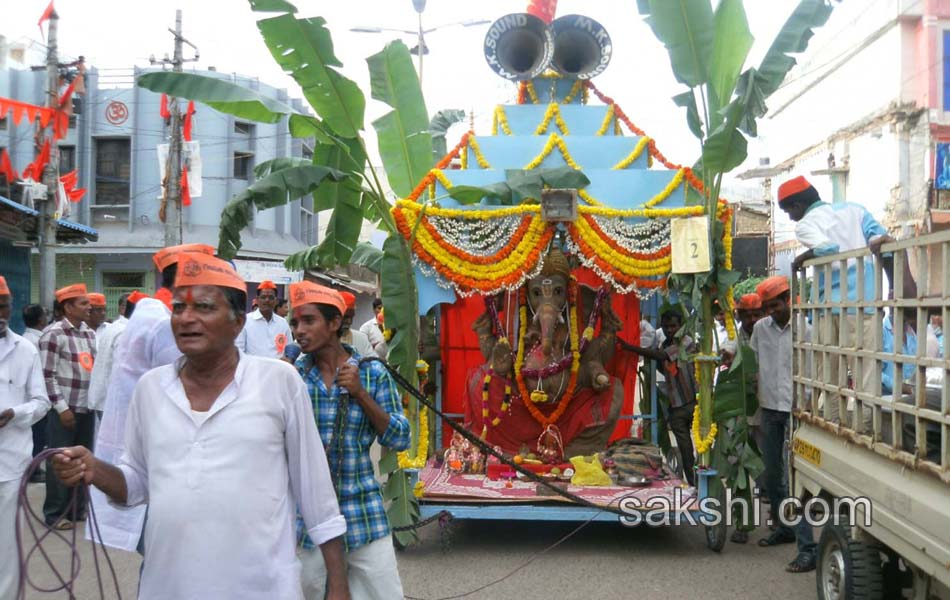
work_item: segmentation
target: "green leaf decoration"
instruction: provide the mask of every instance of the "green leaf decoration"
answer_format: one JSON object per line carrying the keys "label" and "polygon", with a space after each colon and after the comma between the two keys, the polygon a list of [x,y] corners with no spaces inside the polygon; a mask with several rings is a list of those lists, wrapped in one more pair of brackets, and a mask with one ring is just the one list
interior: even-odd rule
{"label": "green leaf decoration", "polygon": [[443,109],[436,113],[429,122],[429,131],[432,138],[433,150],[433,159],[435,163],[448,153],[446,137],[448,129],[453,125],[463,121],[465,117],[465,111],[458,109]]}
{"label": "green leaf decoration", "polygon": [[307,101],[333,132],[345,138],[356,138],[363,127],[365,98],[357,85],[334,68],[342,66],[334,54],[332,39],[325,20],[320,17],[299,19],[290,14],[286,14],[258,21],[258,27],[270,52],[277,62],[300,86]]}
{"label": "green leaf decoration", "polygon": [[709,86],[721,103],[727,103],[735,90],[736,82],[754,40],[749,28],[742,0],[720,0],[714,15],[714,39],[712,55],[710,62]]}
{"label": "green leaf decoration", "polygon": [[[384,485],[382,491],[384,499],[390,503],[387,512],[390,527],[395,528],[410,526],[418,521],[420,514],[418,500],[413,494],[411,477],[404,469],[398,469],[391,474]],[[394,530],[393,534],[402,545],[408,545],[416,541],[419,537],[414,529],[400,532]]]}
{"label": "green leaf decoration", "polygon": [[312,164],[311,160],[298,157],[280,157],[260,163],[254,167],[254,174],[256,179],[264,178],[268,175],[285,169],[294,167],[307,166]]}
{"label": "green leaf decoration", "polygon": [[[659,40],[666,46],[676,79],[690,88],[706,83],[709,76],[709,60],[713,53],[714,40],[713,13],[709,0],[649,0],[648,16],[646,20]],[[641,13],[645,7],[640,3]]]}
{"label": "green leaf decoration", "polygon": [[341,180],[345,174],[325,167],[309,164],[280,170],[258,180],[234,197],[222,210],[219,238],[218,254],[221,258],[230,259],[236,256],[241,247],[240,233],[250,222],[255,207],[260,210],[276,207],[310,194],[326,180]]}
{"label": "green leaf decoration", "polygon": [[388,361],[396,366],[400,374],[409,381],[415,383],[417,379],[415,367],[418,357],[417,342],[419,338],[418,311],[418,300],[415,282],[415,272],[413,268],[407,243],[401,235],[397,233],[390,235],[384,243],[383,250],[384,254],[381,266],[381,278],[382,298],[385,309],[385,327],[395,332],[389,344],[390,350]]}
{"label": "green leaf decoration", "polygon": [[729,105],[726,118],[707,139],[703,146],[702,160],[704,169],[718,173],[728,172],[741,164],[748,155],[748,144],[746,139],[736,126],[741,115],[741,105],[734,103]]}
{"label": "green leaf decoration", "polygon": [[372,97],[391,106],[394,110],[374,121],[373,125],[377,132],[379,149],[391,188],[398,197],[407,197],[433,166],[432,138],[429,129],[429,121],[419,81],[407,47],[399,40],[386,45],[382,51],[369,57],[367,61],[370,73]]}
{"label": "green leaf decoration", "polygon": [[677,95],[672,98],[676,105],[687,109],[687,124],[691,132],[702,141],[703,135],[703,125],[697,108],[694,91],[689,90]]}
{"label": "green leaf decoration", "polygon": [[383,255],[383,251],[366,242],[360,242],[354,250],[349,263],[363,266],[378,275],[381,273]]}
{"label": "green leaf decoration", "polygon": [[360,203],[362,175],[366,162],[366,156],[362,145],[359,140],[351,139],[341,139],[339,145],[318,144],[314,149],[313,163],[323,165],[348,174],[348,178],[340,182],[329,182],[317,189],[314,195],[314,211],[318,212],[332,209],[344,202],[356,206]]}
{"label": "green leaf decoration", "polygon": [[172,72],[150,72],[139,76],[136,82],[138,86],[157,93],[164,93],[174,97],[198,101],[218,111],[251,121],[267,123],[276,123],[286,115],[296,114],[295,110],[290,106],[249,89],[221,79],[194,73]]}
{"label": "green leaf decoration", "polygon": [[341,201],[334,207],[329,220],[324,237],[318,246],[316,256],[318,266],[329,270],[339,264],[347,264],[357,245],[363,222],[362,213],[359,203],[359,195],[352,199],[341,197]]}
{"label": "green leaf decoration", "polygon": [[293,13],[297,12],[296,7],[285,0],[249,0],[252,10],[256,12],[286,12]]}
{"label": "green leaf decoration", "polygon": [[476,186],[460,185],[454,186],[448,190],[449,196],[464,205],[478,204],[483,198],[490,199],[498,199],[497,204],[510,205],[512,197],[512,189],[505,183],[498,183],[485,186]]}
{"label": "green leaf decoration", "polygon": [[782,27],[759,66],[756,79],[756,85],[762,97],[768,97],[778,89],[787,74],[797,61],[789,55],[804,52],[814,34],[813,30],[824,25],[830,16],[834,6],[824,0],[801,0],[798,5]]}

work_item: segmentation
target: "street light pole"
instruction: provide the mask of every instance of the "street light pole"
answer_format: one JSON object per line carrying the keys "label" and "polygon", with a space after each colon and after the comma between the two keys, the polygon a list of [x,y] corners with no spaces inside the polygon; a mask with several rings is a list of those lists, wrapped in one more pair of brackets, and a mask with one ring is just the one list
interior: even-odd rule
{"label": "street light pole", "polygon": [[[418,18],[418,40],[417,44],[418,54],[418,73],[420,88],[422,87],[423,77],[423,56],[425,53],[425,47],[423,26],[422,19],[422,12],[420,9],[417,14]],[[423,9],[424,7],[424,1],[423,4]]]}

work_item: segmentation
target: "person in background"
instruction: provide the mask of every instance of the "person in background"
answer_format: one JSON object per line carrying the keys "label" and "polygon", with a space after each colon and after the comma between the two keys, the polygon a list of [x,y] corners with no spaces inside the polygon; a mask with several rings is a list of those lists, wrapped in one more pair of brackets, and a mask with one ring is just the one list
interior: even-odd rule
{"label": "person in background", "polygon": [[8,328],[12,309],[12,295],[4,277],[0,274],[0,598],[13,599],[17,596],[20,559],[17,550],[16,521],[18,495],[20,480],[32,457],[33,443],[31,426],[44,416],[50,407],[37,348]]}
{"label": "person in background", "polygon": [[294,555],[294,510],[298,507],[308,533],[320,547],[328,568],[327,599],[349,600],[343,552],[346,524],[335,498],[327,461],[314,420],[306,386],[292,367],[272,359],[246,355],[234,346],[245,321],[246,285],[229,264],[206,254],[184,253],[180,257],[173,298],[172,327],[182,358],[149,372],[136,385],[129,411],[125,451],[115,467],[82,447],[70,447],[54,457],[56,475],[68,485],[84,483],[97,487],[118,505],[134,506],[149,502],[139,598],[277,600],[298,600],[301,596],[300,566]]}
{"label": "person in background", "polygon": [[381,316],[383,309],[383,304],[381,299],[375,298],[372,303],[374,313],[374,317],[362,324],[359,329],[369,340],[372,347],[377,356],[384,359],[388,356],[388,345],[383,333],[383,324]]}
{"label": "person in background", "polygon": [[[846,252],[867,247],[875,254],[880,254],[881,244],[894,240],[864,206],[849,202],[829,204],[822,201],[816,189],[803,177],[798,176],[780,185],[778,192],[779,207],[796,223],[795,234],[798,241],[809,249],[794,259],[792,267],[796,272],[811,258]],[[839,332],[844,326],[847,338],[852,344],[857,338],[857,331],[860,327],[866,345],[872,341],[875,327],[874,309],[869,307],[860,315],[852,308],[843,316],[836,307],[827,314],[820,310],[814,323],[818,345],[836,346],[839,342]],[[857,290],[857,261],[851,260],[845,275],[847,290],[846,301],[873,300],[875,280],[873,260],[864,260],[864,290]],[[829,281],[825,281],[824,272],[815,273],[815,280],[821,301],[839,302],[841,298],[842,275],[836,262]],[[855,382],[855,390],[870,393],[875,379],[879,374],[873,358],[865,358],[862,363],[861,380]],[[839,360],[831,359],[829,373],[822,374],[824,360],[817,361],[815,378],[833,384],[846,385],[846,373],[839,373]],[[836,423],[841,420],[841,395],[822,393],[823,399],[829,420]],[[893,256],[882,256],[881,261],[889,281],[893,281]],[[850,360],[848,367],[851,372],[856,372],[856,367]],[[824,320],[831,319],[826,327]]]}
{"label": "person in background", "polygon": [[[172,289],[177,274],[179,257],[185,252],[213,255],[214,247],[202,244],[184,244],[160,249],[153,257],[153,261],[160,273],[161,286],[152,297],[137,297],[134,310],[119,340],[107,386],[105,403],[95,443],[96,454],[99,459],[114,463],[118,461],[125,447],[126,421],[133,390],[142,376],[151,369],[172,363],[181,356],[170,325]],[[110,503],[101,491],[90,486],[89,494],[96,513],[99,532],[105,545],[130,552],[143,550],[142,534],[145,517],[145,507],[119,508]]]}
{"label": "person in background", "polygon": [[86,323],[94,332],[98,336],[102,334],[108,324],[106,321],[106,299],[104,295],[100,293],[89,293],[88,296],[90,308],[89,313],[89,317]]}
{"label": "person in background", "polygon": [[287,319],[290,309],[289,303],[287,299],[278,299],[274,312],[279,316],[285,319]]}
{"label": "person in background", "polygon": [[235,343],[240,350],[252,355],[278,359],[283,356],[285,347],[291,340],[291,332],[286,320],[274,312],[277,303],[276,286],[272,281],[266,280],[259,284],[257,291],[257,309],[247,315],[245,325]]}
{"label": "person in background", "polygon": [[[327,449],[327,456],[341,510],[347,521],[345,542],[349,584],[354,598],[376,600],[403,598],[392,539],[379,484],[375,477],[370,449],[376,439],[383,447],[402,451],[409,446],[411,434],[409,423],[403,414],[399,392],[385,367],[375,360],[359,364],[360,355],[340,342],[346,305],[337,291],[305,281],[290,286],[294,306],[291,321],[295,336],[303,352],[296,362],[297,369],[307,386],[320,435]],[[323,556],[313,551],[313,543],[304,536],[299,553],[306,600],[322,600],[326,573]]]}
{"label": "person in background", "polygon": [[375,357],[377,356],[367,336],[360,331],[352,329],[353,319],[355,315],[356,299],[355,295],[349,292],[343,291],[340,293],[346,305],[346,310],[343,315],[343,334],[340,339],[342,343],[352,347],[359,355],[365,357],[370,356]]}
{"label": "person in background", "polygon": [[[760,539],[758,545],[763,547],[795,542],[798,546],[798,556],[786,566],[786,571],[797,573],[811,571],[816,568],[816,546],[810,524],[803,517],[793,529],[780,521],[779,509],[781,502],[789,493],[783,476],[786,462],[785,443],[788,436],[793,405],[792,370],[792,352],[793,344],[790,320],[791,314],[789,279],[784,276],[773,276],[762,281],[756,288],[767,316],[754,325],[750,345],[755,353],[759,365],[757,386],[763,436],[762,454],[770,503],[771,522],[779,525],[768,537]],[[807,330],[804,339],[811,340]]]}
{"label": "person in background", "polygon": [[48,315],[46,309],[42,306],[38,304],[29,304],[23,308],[22,316],[25,326],[25,330],[22,337],[28,341],[36,347],[38,347],[38,343],[43,331],[48,326]]}
{"label": "person in background", "polygon": [[104,409],[108,384],[113,367],[115,352],[121,337],[135,308],[135,303],[146,296],[137,291],[132,294],[123,294],[119,300],[119,306],[124,308],[124,314],[120,314],[116,320],[108,325],[96,339],[97,356],[92,372],[89,388],[89,407],[101,418]]}
{"label": "person in background", "polygon": [[[74,284],[55,290],[56,303],[62,307],[64,317],[47,328],[40,339],[39,349],[48,397],[57,414],[48,419],[50,447],[61,447],[79,444],[91,447],[94,441],[96,417],[88,407],[88,388],[96,353],[94,332],[87,324],[90,309],[86,286],[82,284]],[[44,519],[47,524],[63,530],[73,528],[72,515],[66,515],[68,492],[64,485],[54,477],[46,477],[46,496],[43,507]],[[83,520],[85,511],[85,496],[80,494],[77,519]],[[47,461],[47,473],[52,466]]]}
{"label": "person in background", "polygon": [[736,318],[739,325],[736,340],[726,340],[721,346],[722,364],[728,368],[734,358],[739,344],[749,345],[754,326],[764,315],[762,308],[762,298],[756,293],[750,293],[740,297],[736,305]]}
{"label": "person in background", "polygon": [[110,322],[114,322],[123,318],[126,312],[127,305],[129,296],[132,295],[129,293],[123,293],[119,298],[117,302],[117,318]]}

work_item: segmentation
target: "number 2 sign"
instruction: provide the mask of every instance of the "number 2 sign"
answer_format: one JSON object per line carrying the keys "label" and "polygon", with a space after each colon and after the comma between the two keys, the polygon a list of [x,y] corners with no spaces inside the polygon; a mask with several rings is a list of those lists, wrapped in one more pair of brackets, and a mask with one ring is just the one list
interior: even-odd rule
{"label": "number 2 sign", "polygon": [[706,215],[686,218],[676,218],[671,220],[671,235],[672,273],[697,273],[711,270],[711,260],[709,248],[709,230]]}

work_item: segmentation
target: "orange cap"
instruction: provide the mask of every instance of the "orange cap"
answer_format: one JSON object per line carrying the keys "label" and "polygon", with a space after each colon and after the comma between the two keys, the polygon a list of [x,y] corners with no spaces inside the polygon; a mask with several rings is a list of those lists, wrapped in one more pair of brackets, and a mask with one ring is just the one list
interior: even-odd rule
{"label": "orange cap", "polygon": [[293,306],[296,307],[311,303],[320,304],[324,304],[335,307],[343,314],[346,310],[346,305],[340,293],[328,287],[322,286],[310,281],[303,281],[290,284],[290,295]]}
{"label": "orange cap", "polygon": [[10,290],[4,277],[0,274],[0,295],[11,295]]}
{"label": "orange cap", "polygon": [[197,253],[201,253],[214,256],[214,247],[204,244],[192,243],[190,244],[184,244],[163,248],[153,255],[153,262],[160,271],[179,261],[179,256],[182,252]]}
{"label": "orange cap", "polygon": [[87,289],[85,284],[79,283],[81,284],[73,284],[59,289],[55,291],[55,297],[56,301],[61,303],[66,300],[87,295]]}
{"label": "orange cap", "polygon": [[778,191],[778,199],[779,203],[784,201],[797,194],[807,190],[813,187],[807,179],[802,176],[798,176],[781,184]]}
{"label": "orange cap", "polygon": [[128,297],[127,301],[133,304],[137,304],[140,300],[151,297],[135,289]]}
{"label": "orange cap", "polygon": [[273,281],[269,280],[264,280],[258,285],[257,289],[258,291],[265,290],[277,290],[276,286]]}
{"label": "orange cap", "polygon": [[762,303],[762,297],[757,293],[751,293],[749,294],[745,294],[740,297],[737,305],[737,309],[742,310],[754,310],[761,309]]}
{"label": "orange cap", "polygon": [[344,291],[340,291],[339,293],[344,301],[347,310],[355,309],[356,303],[356,299],[355,295],[349,292]]}
{"label": "orange cap", "polygon": [[384,310],[381,308],[379,312],[378,312],[376,316],[376,320],[378,324],[384,324]]}
{"label": "orange cap", "polygon": [[766,279],[759,283],[756,287],[756,293],[761,297],[762,301],[768,301],[790,290],[787,276],[774,276]]}
{"label": "orange cap", "polygon": [[207,254],[190,252],[183,252],[178,254],[177,259],[179,264],[174,287],[182,287],[198,285],[206,285],[232,288],[246,292],[246,286],[244,281],[229,263]]}
{"label": "orange cap", "polygon": [[103,307],[106,306],[106,299],[104,294],[100,293],[87,293],[91,306],[99,306]]}

